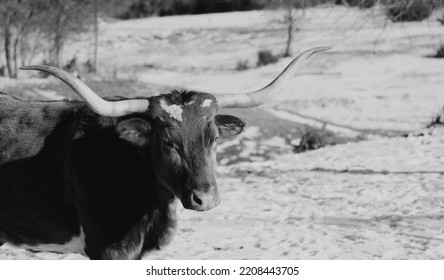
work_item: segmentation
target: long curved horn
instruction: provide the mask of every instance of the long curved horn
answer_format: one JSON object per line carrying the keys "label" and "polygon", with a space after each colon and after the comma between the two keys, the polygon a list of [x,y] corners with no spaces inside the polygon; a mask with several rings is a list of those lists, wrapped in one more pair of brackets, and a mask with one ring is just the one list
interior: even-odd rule
{"label": "long curved horn", "polygon": [[269,101],[278,95],[288,84],[301,64],[310,58],[313,54],[331,49],[331,47],[317,47],[305,51],[296,57],[275,80],[268,85],[261,89],[253,92],[232,94],[213,94],[217,99],[219,108],[247,108],[259,106]]}
{"label": "long curved horn", "polygon": [[56,67],[45,65],[32,65],[30,66],[24,66],[19,68],[22,70],[38,70],[46,72],[53,75],[63,81],[77,93],[93,111],[100,115],[114,117],[124,116],[133,113],[141,113],[146,111],[150,102],[145,99],[126,100],[111,102],[101,98],[85,84],[80,80],[68,72]]}

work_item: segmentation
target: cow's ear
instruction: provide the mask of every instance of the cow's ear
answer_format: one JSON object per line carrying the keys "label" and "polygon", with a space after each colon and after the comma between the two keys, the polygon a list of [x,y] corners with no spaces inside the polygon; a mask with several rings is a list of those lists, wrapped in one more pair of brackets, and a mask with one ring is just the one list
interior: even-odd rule
{"label": "cow's ear", "polygon": [[149,122],[139,118],[131,118],[118,122],[115,128],[115,130],[119,137],[133,144],[140,146],[147,144],[149,139],[149,135],[151,128],[151,126]]}
{"label": "cow's ear", "polygon": [[214,119],[216,126],[218,127],[219,133],[220,138],[224,139],[231,138],[243,132],[244,131],[245,123],[244,121],[236,117],[229,115],[216,115]]}

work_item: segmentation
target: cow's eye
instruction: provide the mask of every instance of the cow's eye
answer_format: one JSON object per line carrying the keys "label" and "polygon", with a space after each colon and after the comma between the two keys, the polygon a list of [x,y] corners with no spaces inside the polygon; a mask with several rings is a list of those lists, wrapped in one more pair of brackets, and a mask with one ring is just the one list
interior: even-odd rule
{"label": "cow's eye", "polygon": [[173,142],[167,141],[165,143],[165,148],[170,149],[177,149],[177,147]]}

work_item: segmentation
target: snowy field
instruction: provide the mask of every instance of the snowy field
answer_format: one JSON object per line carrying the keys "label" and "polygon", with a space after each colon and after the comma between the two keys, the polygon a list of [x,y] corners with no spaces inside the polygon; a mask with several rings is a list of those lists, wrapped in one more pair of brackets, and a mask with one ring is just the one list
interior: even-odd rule
{"label": "snowy field", "polygon": [[[444,259],[444,128],[423,129],[444,105],[444,61],[428,57],[436,52],[444,38],[444,27],[435,20],[444,11],[438,12],[426,21],[402,24],[387,22],[380,9],[362,10],[333,6],[324,6],[305,11],[305,15],[296,24],[298,31],[294,33],[293,54],[315,46],[333,46],[332,50],[315,57],[303,68],[280,97],[263,108],[239,113],[251,124],[244,135],[220,146],[218,181],[222,202],[217,208],[203,213],[184,210],[180,205],[178,233],[169,246],[160,251],[147,255],[145,259]],[[267,49],[276,54],[285,48],[285,31],[277,13],[260,11],[234,13],[142,19],[125,21],[103,22],[99,54],[103,78],[88,78],[101,95],[150,95],[171,87],[198,89],[221,93],[253,90],[265,85],[279,73],[290,60],[282,58],[277,64],[256,68],[257,51]],[[326,127],[345,137],[361,136],[364,141],[327,147],[301,154],[294,154],[290,143],[297,142],[302,128],[301,123],[315,126],[330,125]],[[30,77],[16,82],[0,77],[0,90],[28,98],[52,99],[74,96],[52,79],[44,80]],[[0,259],[73,259],[82,256],[45,253],[34,253],[4,245],[0,250]],[[76,55],[83,62],[91,51],[87,35],[67,47],[67,58]],[[382,137],[384,131],[410,132],[410,137]],[[236,71],[238,62],[246,60],[250,70]],[[117,78],[109,89],[99,83]]]}

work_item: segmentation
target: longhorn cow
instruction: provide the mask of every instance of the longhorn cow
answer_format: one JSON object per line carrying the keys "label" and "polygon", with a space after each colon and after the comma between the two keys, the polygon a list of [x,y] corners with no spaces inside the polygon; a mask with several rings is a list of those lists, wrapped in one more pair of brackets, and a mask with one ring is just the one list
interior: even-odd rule
{"label": "longhorn cow", "polygon": [[217,114],[218,108],[247,108],[259,106],[278,95],[294,75],[299,65],[315,53],[329,49],[323,46],[303,52],[269,85],[255,92],[236,94],[214,94],[192,91],[174,91],[163,95],[114,101],[102,99],[80,80],[58,68],[42,65],[21,67],[25,70],[40,70],[58,77],[75,91],[83,101],[26,101],[0,93],[0,244],[7,242],[19,247],[32,249],[36,251],[73,252],[82,253],[92,259],[140,259],[144,253],[154,249],[159,249],[171,240],[176,224],[176,200],[180,200],[184,208],[199,211],[210,210],[220,202],[215,177],[217,139],[232,137],[243,131],[245,123],[237,117]]}

